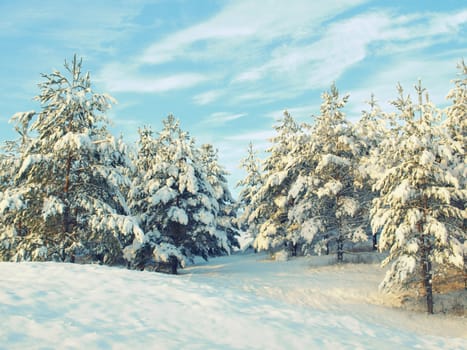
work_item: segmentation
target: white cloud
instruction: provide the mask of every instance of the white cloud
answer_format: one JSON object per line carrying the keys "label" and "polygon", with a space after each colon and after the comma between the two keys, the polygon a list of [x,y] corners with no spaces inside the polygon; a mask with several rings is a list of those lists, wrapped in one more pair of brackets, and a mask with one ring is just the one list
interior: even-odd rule
{"label": "white cloud", "polygon": [[203,120],[203,123],[214,124],[218,125],[220,124],[224,124],[231,121],[239,119],[246,116],[248,114],[244,113],[240,113],[234,114],[226,112],[215,112],[210,115],[210,116]]}
{"label": "white cloud", "polygon": [[241,73],[236,77],[233,80],[234,83],[238,83],[249,82],[257,81],[261,79],[263,74],[262,75],[262,70],[261,68],[258,68],[250,70]]}
{"label": "white cloud", "polygon": [[390,25],[390,20],[385,13],[374,13],[361,15],[335,23],[320,32],[321,36],[308,44],[298,43],[278,46],[272,51],[270,59],[261,65],[240,73],[233,81],[237,82],[242,81],[257,80],[261,78],[272,79],[279,82],[283,82],[287,85],[289,93],[307,89],[327,87],[333,81],[337,79],[351,66],[365,59],[368,45],[373,41],[380,38]]}
{"label": "white cloud", "polygon": [[202,74],[192,73],[181,73],[169,76],[149,78],[137,77],[126,79],[118,79],[109,82],[109,88],[111,91],[138,92],[165,92],[173,90],[189,88],[199,84],[207,80],[208,78]]}
{"label": "white cloud", "polygon": [[106,65],[95,80],[103,83],[110,92],[129,92],[152,93],[157,93],[193,87],[209,80],[208,76],[198,73],[179,73],[163,76],[141,76],[137,66],[128,66],[114,63]]}
{"label": "white cloud", "polygon": [[272,91],[265,88],[264,90],[254,89],[253,91],[249,91],[245,92],[241,90],[237,92],[234,96],[233,95],[231,100],[234,104],[243,103],[253,103],[257,105],[263,104],[267,104],[281,99],[285,99],[292,96],[289,91]]}
{"label": "white cloud", "polygon": [[218,99],[224,94],[222,90],[212,90],[202,93],[198,94],[193,97],[193,102],[199,105],[206,105],[211,103]]}
{"label": "white cloud", "polygon": [[[429,17],[428,35],[448,34],[452,34],[458,32],[460,27],[467,24],[467,9],[461,11],[457,11],[453,13],[442,13],[444,14],[437,13],[431,14],[430,19]],[[424,32],[423,29],[425,29],[425,33],[427,30],[426,26],[425,28],[420,28],[422,33]]]}
{"label": "white cloud", "polygon": [[[391,13],[382,11],[363,13],[350,18],[335,22],[319,31],[317,37],[309,43],[298,42],[277,46],[271,51],[270,58],[258,66],[251,67],[239,73],[233,78],[233,83],[246,83],[257,82],[262,79],[268,82],[273,81],[285,94],[296,95],[307,89],[320,89],[328,87],[330,83],[338,79],[354,65],[375,54],[389,56],[401,53],[416,55],[421,55],[419,50],[452,40],[452,34],[458,31],[466,23],[467,15],[467,10],[456,14],[417,14],[409,16],[395,16]],[[238,100],[246,100],[258,98],[259,92],[241,94]]]}
{"label": "white cloud", "polygon": [[[285,2],[279,2],[272,0],[266,0],[259,2],[244,0],[232,1],[217,14],[206,21],[172,34],[163,39],[149,46],[142,56],[141,61],[145,63],[159,64],[180,58],[187,59],[200,56],[214,59],[220,55],[224,58],[232,54],[238,54],[238,48],[251,45],[255,47],[266,45],[275,39],[286,38],[293,40],[300,39],[305,33],[310,34],[314,28],[318,28],[323,21],[351,7],[363,2],[363,0],[329,1],[324,4],[305,0],[292,0]],[[215,43],[204,55],[194,47],[195,44],[208,41]],[[224,45],[227,40],[228,45]]]}
{"label": "white cloud", "polygon": [[382,56],[393,55],[401,53],[419,52],[423,49],[431,47],[435,45],[448,42],[457,36],[456,34],[467,24],[467,10],[454,13],[418,13],[407,16],[401,16],[389,18],[390,22],[386,27],[384,31],[379,34],[380,45],[376,53]]}
{"label": "white cloud", "polygon": [[[326,88],[356,65],[373,56],[388,57],[398,54],[411,54],[414,58],[425,48],[451,40],[451,34],[459,30],[466,20],[467,10],[456,13],[420,13],[401,15],[389,10],[368,11],[333,21],[336,16],[360,4],[366,0],[330,1],[323,5],[304,0],[293,0],[286,2],[267,0],[260,2],[241,0],[230,2],[207,20],[172,33],[150,45],[132,61],[133,72],[124,79],[117,79],[110,76],[112,89],[118,91],[158,92],[196,86],[210,78],[224,85],[223,89],[214,89],[199,93],[191,98],[196,105],[205,105],[220,101],[227,96],[226,105],[245,104],[265,104],[297,97],[310,90]],[[165,77],[147,77],[134,73],[149,68],[154,64],[171,63],[171,68],[188,62],[204,74],[182,73]]]}

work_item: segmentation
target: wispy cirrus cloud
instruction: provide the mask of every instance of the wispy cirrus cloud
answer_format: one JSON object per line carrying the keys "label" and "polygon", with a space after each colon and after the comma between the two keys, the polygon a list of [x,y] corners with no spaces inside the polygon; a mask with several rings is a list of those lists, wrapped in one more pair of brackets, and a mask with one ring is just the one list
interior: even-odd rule
{"label": "wispy cirrus cloud", "polygon": [[108,89],[115,92],[140,92],[144,93],[155,92],[164,92],[181,89],[190,88],[208,80],[208,77],[201,74],[193,73],[180,73],[172,75],[159,77],[121,77],[114,79],[109,79],[106,81]]}
{"label": "wispy cirrus cloud", "polygon": [[151,93],[159,93],[182,89],[190,88],[198,85],[210,79],[210,77],[202,73],[180,72],[164,75],[142,75],[138,70],[138,66],[129,66],[113,63],[115,64],[108,64],[98,75],[96,80],[104,84],[107,89],[112,92],[128,92]]}
{"label": "wispy cirrus cloud", "polygon": [[295,88],[302,89],[324,88],[338,78],[352,66],[363,61],[368,55],[393,55],[399,52],[412,52],[451,40],[451,34],[459,31],[461,27],[467,23],[467,10],[456,14],[418,14],[410,16],[395,16],[388,11],[368,12],[330,24],[315,40],[308,44],[298,43],[279,46],[273,49],[269,59],[260,65],[241,72],[233,79],[233,83],[256,82],[263,80],[273,80],[281,85],[289,87],[288,92]]}
{"label": "wispy cirrus cloud", "polygon": [[[413,55],[420,55],[424,49],[451,40],[451,34],[459,31],[466,24],[467,10],[454,13],[415,13],[408,15],[399,14],[388,7],[343,16],[347,11],[361,5],[366,0],[331,1],[323,5],[304,0],[293,0],[279,4],[272,0],[267,0],[261,3],[242,0],[228,3],[206,20],[174,32],[148,45],[131,63],[136,68],[120,81],[114,78],[111,86],[118,91],[142,91],[159,92],[197,86],[209,78],[223,87],[196,93],[191,98],[194,104],[203,106],[224,101],[226,105],[259,103],[265,104],[300,96],[306,91],[325,88],[371,56],[391,56],[409,52]],[[173,76],[157,76],[150,79],[138,73],[155,66],[166,67],[185,66],[197,73],[179,72]],[[337,21],[333,19],[341,15]]]}
{"label": "wispy cirrus cloud", "polygon": [[247,113],[239,113],[219,112],[215,112],[203,120],[203,123],[207,123],[212,124],[217,126],[221,124],[225,124],[231,121],[239,119],[244,117],[247,116]]}
{"label": "wispy cirrus cloud", "polygon": [[222,90],[211,90],[196,95],[192,98],[193,102],[199,105],[205,105],[210,103],[218,99],[225,94]]}
{"label": "wispy cirrus cloud", "polygon": [[[286,2],[279,2],[272,0],[266,0],[259,2],[244,0],[238,0],[227,4],[220,12],[205,21],[174,33],[161,40],[150,45],[145,51],[141,58],[143,63],[159,64],[178,59],[193,59],[205,57],[215,60],[214,51],[226,58],[226,53],[234,53],[247,42],[251,44],[250,48],[266,45],[275,39],[286,38],[293,40],[297,40],[304,36],[310,35],[311,28],[318,28],[323,21],[365,1],[359,0],[330,1],[324,4],[302,0],[294,0]],[[208,49],[195,47],[202,42],[209,42]],[[201,54],[203,50],[207,55]]]}

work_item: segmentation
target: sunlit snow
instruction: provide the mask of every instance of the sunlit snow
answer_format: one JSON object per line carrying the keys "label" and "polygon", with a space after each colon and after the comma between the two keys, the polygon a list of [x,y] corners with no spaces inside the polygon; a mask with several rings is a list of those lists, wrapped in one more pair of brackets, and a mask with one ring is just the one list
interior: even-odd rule
{"label": "sunlit snow", "polygon": [[181,275],[176,276],[91,265],[44,263],[0,263],[0,349],[68,348],[72,349],[340,349],[467,349],[467,320],[460,317],[411,313],[384,306],[376,288],[384,272],[375,264],[318,266],[326,262],[326,257],[312,257],[283,262],[270,262],[265,255],[246,255],[220,258],[181,270]]}

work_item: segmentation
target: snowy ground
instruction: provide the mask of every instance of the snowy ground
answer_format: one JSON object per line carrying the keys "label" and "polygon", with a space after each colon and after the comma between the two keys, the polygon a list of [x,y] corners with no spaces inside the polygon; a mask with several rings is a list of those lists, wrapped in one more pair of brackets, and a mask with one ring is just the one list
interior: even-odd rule
{"label": "snowy ground", "polygon": [[305,258],[284,262],[270,262],[262,254],[221,258],[182,270],[180,276],[174,276],[93,265],[42,263],[0,263],[0,349],[129,349],[405,349],[467,349],[467,318],[413,313],[383,306],[377,287],[383,276],[377,264],[347,264],[339,266],[323,266],[323,260],[318,258]]}

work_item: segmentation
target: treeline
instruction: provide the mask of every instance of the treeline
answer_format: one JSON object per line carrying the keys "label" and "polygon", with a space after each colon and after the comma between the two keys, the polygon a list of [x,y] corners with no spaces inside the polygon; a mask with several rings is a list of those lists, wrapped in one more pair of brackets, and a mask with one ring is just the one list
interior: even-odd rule
{"label": "treeline", "polygon": [[275,127],[276,132],[264,161],[259,160],[251,143],[242,164],[247,176],[239,183],[240,191],[238,202],[234,201],[228,187],[225,170],[218,162],[217,151],[209,144],[198,146],[172,115],[164,119],[161,131],[153,132],[149,126],[139,130],[139,140],[134,151],[109,133],[105,113],[114,101],[110,96],[93,92],[89,74],[82,73],[82,62],[75,57],[71,63],[65,63],[66,74],[57,71],[44,75],[37,98],[41,105],[40,112],[18,113],[12,117],[19,139],[4,144],[0,159],[0,261],[36,261],[99,262],[107,264],[125,264],[132,268],[158,270],[162,263],[171,265],[171,272],[198,256],[205,258],[228,254],[238,245],[237,238],[242,230],[247,235],[251,247],[258,251],[267,251],[277,257],[316,254],[336,254],[337,261],[343,261],[345,253],[361,243],[389,253],[384,263],[393,263],[381,285],[387,291],[421,282],[427,297],[428,312],[433,312],[433,280],[453,269],[465,269],[464,253],[467,215],[466,202],[467,68],[463,61],[459,65],[460,73],[448,95],[449,107],[442,109],[435,107],[420,82],[415,88],[415,101],[399,85],[392,113],[383,111],[372,96],[368,108],[357,123],[350,123],[343,112],[349,96],[341,96],[334,85],[322,95],[320,112],[310,123],[298,124],[287,111]]}
{"label": "treeline", "polygon": [[368,108],[357,123],[349,123],[343,111],[349,96],[341,96],[335,86],[323,94],[320,114],[314,117],[312,122],[299,125],[287,111],[275,128],[276,134],[263,162],[259,162],[251,143],[242,165],[248,175],[241,182],[240,204],[241,210],[240,223],[247,232],[251,246],[257,250],[269,251],[281,258],[296,255],[335,253],[338,261],[343,261],[345,251],[351,250],[359,242],[372,242],[374,247],[389,254],[383,265],[393,262],[380,288],[389,291],[421,283],[427,298],[428,312],[433,313],[433,279],[445,277],[453,269],[465,274],[466,210],[467,193],[466,189],[467,165],[466,157],[467,115],[467,66],[461,61],[460,73],[447,97],[451,105],[444,109],[437,109],[420,83],[415,86],[415,101],[398,85],[393,113],[383,111],[372,96]]}
{"label": "treeline", "polygon": [[217,151],[210,145],[197,146],[188,133],[181,130],[179,123],[172,115],[167,117],[160,132],[154,134],[148,126],[139,131],[139,141],[136,151],[130,151],[121,139],[115,139],[108,131],[105,113],[113,101],[110,96],[93,92],[89,74],[82,73],[82,62],[75,57],[71,63],[65,62],[66,74],[57,71],[43,75],[44,82],[39,85],[41,92],[36,98],[41,104],[40,112],[17,113],[12,119],[20,139],[6,143],[0,157],[0,261],[33,261],[98,262],[108,264],[126,264],[130,267],[141,269],[158,269],[164,264],[170,264],[169,272],[175,272],[177,267],[198,256],[205,258],[229,253],[238,244],[236,236],[234,201],[227,185],[226,172],[218,163]]}

